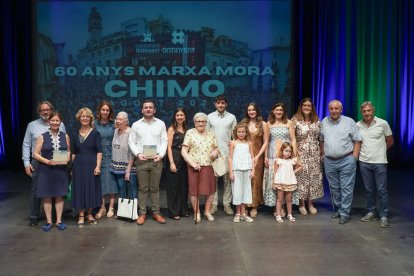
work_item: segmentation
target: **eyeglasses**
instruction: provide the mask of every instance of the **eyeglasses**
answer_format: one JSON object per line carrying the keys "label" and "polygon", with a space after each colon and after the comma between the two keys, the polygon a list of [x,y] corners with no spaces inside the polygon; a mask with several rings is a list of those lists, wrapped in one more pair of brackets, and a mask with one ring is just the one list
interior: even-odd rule
{"label": "eyeglasses", "polygon": [[205,123],[207,122],[202,120],[199,120],[195,121],[195,123]]}
{"label": "eyeglasses", "polygon": [[47,112],[51,111],[51,109],[41,109],[40,112]]}

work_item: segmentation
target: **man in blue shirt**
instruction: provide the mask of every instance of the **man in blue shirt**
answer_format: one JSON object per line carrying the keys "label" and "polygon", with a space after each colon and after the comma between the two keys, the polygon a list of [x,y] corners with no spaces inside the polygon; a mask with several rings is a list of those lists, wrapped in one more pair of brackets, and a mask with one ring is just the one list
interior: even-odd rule
{"label": "man in blue shirt", "polygon": [[[38,104],[37,109],[40,118],[33,121],[28,124],[25,134],[22,147],[22,158],[24,165],[25,169],[25,173],[32,178],[31,183],[31,188],[30,207],[31,209],[29,218],[30,218],[29,226],[36,226],[40,213],[41,199],[37,197],[37,171],[38,161],[32,158],[32,154],[38,137],[49,130],[49,117],[51,113],[54,109],[53,105],[47,101],[43,101]],[[65,127],[63,123],[60,126],[60,131],[65,132]]]}
{"label": "man in blue shirt", "polygon": [[333,100],[328,105],[330,116],[325,117],[322,122],[322,127],[320,137],[322,161],[324,162],[325,173],[329,183],[334,208],[334,212],[331,218],[340,218],[338,223],[344,224],[348,222],[353,198],[353,191],[355,182],[356,168],[356,163],[360,151],[362,138],[354,120],[341,114],[343,109],[341,101]]}

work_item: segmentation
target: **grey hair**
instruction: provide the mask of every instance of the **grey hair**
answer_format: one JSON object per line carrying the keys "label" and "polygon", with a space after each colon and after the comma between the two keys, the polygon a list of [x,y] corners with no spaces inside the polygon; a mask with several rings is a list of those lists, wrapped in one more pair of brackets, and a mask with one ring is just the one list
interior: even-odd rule
{"label": "grey hair", "polygon": [[329,108],[331,105],[331,104],[336,103],[338,103],[342,109],[343,107],[343,106],[341,102],[339,100],[335,99],[335,100],[330,101],[328,105]]}
{"label": "grey hair", "polygon": [[202,118],[206,120],[208,123],[208,117],[205,113],[201,112],[196,113],[193,118],[194,123],[198,118]]}
{"label": "grey hair", "polygon": [[365,101],[361,104],[360,109],[362,110],[365,106],[370,105],[375,112],[375,108],[371,101]]}
{"label": "grey hair", "polygon": [[126,119],[127,123],[128,126],[129,124],[129,117],[127,113],[123,111],[121,111],[116,115],[118,116],[119,115]]}

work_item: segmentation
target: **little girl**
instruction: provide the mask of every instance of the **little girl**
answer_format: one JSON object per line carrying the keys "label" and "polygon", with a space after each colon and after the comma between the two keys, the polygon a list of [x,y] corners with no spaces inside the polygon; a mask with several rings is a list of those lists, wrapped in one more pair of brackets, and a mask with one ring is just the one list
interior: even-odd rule
{"label": "little girl", "polygon": [[229,175],[232,182],[233,204],[236,205],[236,214],[233,221],[237,223],[241,220],[248,222],[253,222],[253,219],[245,214],[245,204],[252,204],[251,178],[254,176],[253,156],[254,158],[252,144],[248,140],[250,135],[249,134],[248,126],[243,123],[238,123],[233,130],[233,136],[238,139],[231,141],[229,151]]}
{"label": "little girl", "polygon": [[281,211],[282,205],[284,198],[284,194],[286,202],[288,215],[287,218],[292,222],[296,221],[292,214],[292,192],[297,189],[297,180],[295,174],[300,171],[304,167],[295,158],[291,158],[293,149],[292,145],[288,142],[284,142],[281,146],[278,152],[278,156],[274,163],[274,170],[275,174],[274,178],[273,189],[277,190],[276,217],[276,222],[283,222],[281,215]]}

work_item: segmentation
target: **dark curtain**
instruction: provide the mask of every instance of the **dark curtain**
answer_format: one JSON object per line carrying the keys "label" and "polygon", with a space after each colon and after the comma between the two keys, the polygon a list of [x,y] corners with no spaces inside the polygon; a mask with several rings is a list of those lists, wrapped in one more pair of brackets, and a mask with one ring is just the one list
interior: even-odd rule
{"label": "dark curtain", "polygon": [[300,97],[310,96],[316,104],[318,113],[321,118],[328,115],[327,104],[334,99],[339,99],[344,105],[344,114],[358,120],[362,119],[358,108],[362,102],[369,100],[374,104],[377,116],[386,120],[390,123],[394,135],[395,145],[390,152],[390,159],[395,163],[412,165],[414,161],[413,141],[414,137],[414,88],[413,84],[414,68],[414,45],[413,41],[414,27],[414,2],[409,0],[367,0],[361,1],[321,0],[317,1],[301,0],[294,0],[294,13],[295,65],[296,87]]}
{"label": "dark curtain", "polygon": [[5,166],[18,167],[22,168],[21,153],[21,144],[23,139],[26,123],[31,120],[32,114],[31,96],[32,92],[31,71],[31,22],[31,1],[17,0],[7,0],[1,1],[1,7],[0,11],[1,15],[1,57],[3,61],[1,65],[0,121],[0,165]]}

